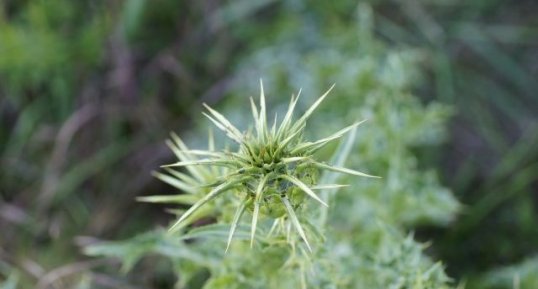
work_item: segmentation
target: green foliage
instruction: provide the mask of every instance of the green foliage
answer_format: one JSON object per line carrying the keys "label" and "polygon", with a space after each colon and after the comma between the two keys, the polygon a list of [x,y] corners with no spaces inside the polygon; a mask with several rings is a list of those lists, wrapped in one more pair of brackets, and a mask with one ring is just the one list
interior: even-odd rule
{"label": "green foliage", "polygon": [[15,289],[17,288],[18,276],[15,274],[13,274],[9,276],[8,279],[3,282],[0,283],[0,288],[5,289]]}
{"label": "green foliage", "polygon": [[497,268],[483,275],[476,283],[472,284],[476,288],[504,288],[508,289],[529,288],[536,288],[538,285],[538,275],[535,273],[538,272],[538,257],[532,257],[534,258],[529,258],[518,264]]}
{"label": "green foliage", "polygon": [[19,272],[9,264],[4,262],[5,261],[0,260],[0,288],[3,289],[13,289],[18,288],[19,278],[20,280]]}
{"label": "green foliage", "polygon": [[104,44],[104,34],[107,29],[107,22],[104,14],[98,14],[82,17],[83,9],[88,4],[69,1],[29,1],[21,5],[16,13],[10,13],[4,11],[5,7],[0,6],[0,70],[3,81],[2,88],[7,96],[18,105],[23,105],[29,102],[28,93],[39,93],[41,97],[47,97],[60,108],[64,108],[63,117],[72,106],[71,100],[74,86],[78,81],[77,77],[84,76],[86,71],[96,66],[102,61]]}
{"label": "green foliage", "polygon": [[[449,280],[444,272],[474,288],[536,288],[536,265],[537,219],[535,191],[538,152],[536,80],[536,3],[525,1],[516,5],[499,1],[406,1],[236,0],[230,1],[126,0],[120,1],[0,0],[0,166],[0,248],[0,288],[100,288],[123,287],[172,288],[214,288],[450,288],[458,282]],[[286,116],[289,94],[302,88],[301,98],[295,104],[295,111],[305,111],[329,85],[337,85],[309,121],[300,141],[324,138],[353,122],[369,120],[340,144],[331,141],[309,157],[335,165],[367,170],[383,179],[361,179],[316,169],[294,171],[292,176],[308,187],[317,184],[310,195],[288,179],[276,179],[256,208],[256,192],[264,174],[244,185],[247,195],[231,189],[192,211],[174,233],[149,228],[165,219],[159,205],[138,204],[133,199],[166,204],[176,221],[223,180],[218,178],[231,169],[211,167],[203,175],[192,175],[191,166],[162,169],[152,177],[147,173],[174,159],[161,141],[170,130],[178,131],[190,148],[203,148],[207,123],[199,122],[199,102],[206,102],[221,112],[241,132],[255,132],[246,97],[256,92],[258,79],[263,78],[267,88],[267,115]],[[104,259],[84,261],[79,246],[89,244],[85,252],[93,256],[111,256],[123,260],[122,276]],[[235,152],[238,144],[224,145],[225,133],[217,132],[214,147]],[[93,237],[118,240],[144,230],[151,230],[128,240],[95,244]],[[174,135],[170,143],[178,159],[186,156],[177,139]],[[297,219],[293,221],[277,192],[284,192]],[[263,168],[265,161],[267,146],[253,146]],[[314,252],[308,252],[294,224],[299,224]],[[450,141],[441,146],[449,117]],[[463,212],[456,217],[459,207],[451,191],[465,204]],[[285,220],[271,232],[274,218]],[[329,210],[310,196],[314,195],[329,205]],[[235,223],[234,241],[227,243]],[[204,129],[186,131],[196,124]],[[243,214],[235,214],[242,203]],[[319,184],[348,184],[343,187]],[[295,169],[287,163],[286,173]]]}
{"label": "green foliage", "polygon": [[[384,50],[382,44],[374,40],[369,32],[361,25],[364,30],[358,37],[353,26],[347,33],[319,38],[320,44],[308,48],[290,47],[302,41],[278,43],[254,54],[245,63],[241,76],[247,80],[253,80],[248,76],[265,73],[267,83],[276,85],[276,96],[285,94],[277,87],[287,87],[293,85],[292,80],[299,79],[303,82],[317,88],[329,79],[337,82],[338,96],[326,99],[326,110],[320,111],[320,122],[313,124],[320,131],[335,129],[334,123],[325,121],[327,119],[350,121],[361,119],[370,119],[369,125],[364,127],[357,141],[357,153],[351,155],[349,160],[352,167],[369,167],[374,174],[385,176],[386,182],[358,183],[364,196],[374,199],[365,207],[376,208],[386,211],[379,214],[388,217],[390,222],[402,225],[412,225],[429,223],[446,224],[451,220],[458,206],[450,192],[441,186],[433,172],[420,173],[413,149],[420,146],[436,144],[444,137],[443,123],[451,112],[449,108],[436,102],[424,107],[410,92],[413,82],[418,75],[412,64],[418,60],[417,55],[413,50],[394,52]],[[359,6],[359,24],[372,23],[368,6]],[[320,43],[339,43],[339,46],[325,47]],[[310,86],[303,89],[305,95],[312,95]],[[284,65],[292,62],[298,65]],[[304,35],[298,34],[299,39]]]}
{"label": "green foliage", "polygon": [[[219,215],[210,215],[216,219],[216,225],[209,225],[211,234],[203,234],[188,244],[177,244],[178,248],[186,245],[194,252],[217,258],[217,266],[195,263],[197,270],[207,269],[210,273],[204,288],[451,288],[450,279],[445,275],[442,264],[432,262],[424,253],[425,246],[414,240],[406,231],[417,224],[449,224],[459,206],[450,192],[439,184],[434,173],[419,170],[414,151],[417,147],[435,144],[441,140],[444,132],[442,126],[451,111],[446,107],[438,104],[422,105],[410,92],[418,74],[412,72],[417,60],[415,51],[391,52],[372,38],[369,6],[359,6],[360,35],[353,26],[334,36],[304,34],[300,31],[286,30],[280,40],[246,58],[240,66],[234,93],[240,96],[256,75],[262,75],[268,85],[268,103],[277,104],[283,100],[271,96],[284,94],[290,85],[302,84],[304,99],[311,97],[331,80],[337,82],[336,95],[329,96],[309,122],[317,131],[305,133],[321,137],[334,133],[344,123],[366,118],[371,120],[337,148],[329,145],[315,153],[316,157],[328,159],[333,154],[332,165],[353,167],[366,167],[375,174],[383,176],[383,180],[366,180],[339,176],[326,172],[319,177],[320,184],[349,183],[349,187],[328,187],[320,192],[320,198],[329,204],[329,209],[318,206],[296,212],[298,219],[294,221],[293,214],[288,215],[293,222],[277,224],[276,234],[271,219],[261,219],[256,229],[258,238],[255,246],[249,249],[248,242],[233,242],[227,254],[221,252],[230,229],[237,226],[237,234],[248,238],[248,223],[237,217],[232,218],[234,209],[223,207]],[[243,124],[251,123],[243,112],[245,101],[238,100],[228,102],[224,115],[230,115],[230,122],[211,110],[213,122],[235,141],[243,145],[241,129],[258,129],[258,139],[269,141],[257,124],[232,127],[231,122]],[[225,166],[234,161],[247,172],[250,162],[241,163],[240,156],[216,155],[213,151],[202,152],[212,158],[205,161],[192,161],[184,156],[191,151],[178,145],[179,166],[197,165],[221,162]],[[298,223],[314,241],[311,254],[296,243],[297,238],[284,233]],[[179,223],[201,208],[200,203],[195,203]],[[191,219],[188,224],[221,206],[208,204],[209,209],[203,215]],[[180,284],[188,284],[190,280],[178,270]],[[167,179],[169,183],[181,189],[187,184],[177,183],[177,179]],[[175,238],[185,238],[193,228],[185,229]],[[292,105],[301,109],[303,102],[292,99]],[[254,111],[255,120],[266,111],[263,103],[262,112]],[[152,201],[172,200],[175,196],[167,198],[163,196]],[[301,148],[302,143],[293,143],[290,149]],[[308,41],[312,46],[300,46],[301,40]],[[286,109],[281,109],[279,114],[286,120]],[[254,210],[244,212],[254,217],[258,213]],[[248,185],[256,197],[256,185]],[[146,252],[159,252],[153,248],[146,248]],[[261,150],[252,149],[259,158]],[[186,276],[194,276],[190,268]],[[329,47],[322,43],[337,43]],[[239,203],[228,198],[227,203]],[[180,258],[168,256],[180,263]],[[132,257],[122,256],[130,262]]]}
{"label": "green foliage", "polygon": [[[216,214],[217,225],[208,225],[166,238],[189,239],[197,237],[193,246],[180,242],[174,244],[177,252],[184,251],[183,247],[189,247],[191,252],[218,258],[217,266],[199,263],[191,259],[163,254],[179,262],[192,261],[200,268],[206,268],[211,274],[203,288],[334,288],[388,288],[448,288],[448,280],[441,265],[432,263],[422,253],[423,247],[391,224],[402,225],[395,220],[387,219],[375,209],[386,207],[367,203],[381,202],[377,199],[368,200],[365,194],[356,194],[362,188],[356,183],[338,193],[339,186],[327,186],[322,194],[330,205],[329,209],[322,207],[318,215],[311,210],[297,210],[300,204],[295,204],[293,208],[287,203],[288,214],[280,218],[291,222],[274,222],[270,219],[258,225],[253,221],[251,238],[262,236],[250,251],[246,242],[234,243],[226,255],[215,251],[223,241],[229,225],[223,226],[227,219]],[[179,165],[188,167],[193,176],[209,174],[211,170],[201,169],[203,165],[231,167],[231,176],[226,177],[202,194],[201,199],[185,212],[173,228],[190,218],[188,224],[205,215],[200,215],[195,219],[191,218],[205,203],[215,197],[220,187],[228,189],[227,182],[233,181],[233,173],[239,170],[254,177],[263,172],[249,171],[250,163],[256,164],[256,160],[248,161],[239,153],[261,158],[260,154],[251,154],[248,139],[219,114],[210,111],[220,121],[213,121],[234,140],[245,147],[241,153],[189,150],[177,138],[172,147],[180,159]],[[87,251],[94,255],[110,255],[121,257],[129,268],[144,253],[155,252],[164,254],[155,243],[163,237],[149,234],[150,242],[146,242],[146,236],[140,236],[129,242],[96,245]],[[170,171],[177,179],[157,175],[170,184],[189,192],[195,188],[188,184],[195,179],[177,172]],[[356,141],[353,133],[347,142],[342,144],[335,157],[339,167],[352,151],[352,144]],[[228,234],[228,246],[236,228],[242,229],[240,216],[245,212],[246,199],[237,210]],[[253,140],[259,145],[271,140],[271,135],[278,133],[276,129],[270,133],[261,122],[258,134]],[[252,189],[255,197],[262,191],[267,181],[263,181],[246,187],[234,186],[241,193]],[[312,253],[308,253],[288,232],[293,225]],[[303,231],[303,225],[315,236],[318,246],[310,247]],[[147,201],[175,201],[176,197],[159,196],[143,198]],[[190,281],[184,276],[193,276],[192,271],[183,272],[179,269],[180,282],[185,285]],[[263,100],[260,114],[255,110],[255,118],[262,115],[256,122],[265,121],[265,108]],[[282,151],[293,151],[303,147],[303,143],[295,143]],[[296,120],[290,119],[291,127],[303,127],[302,118]],[[202,160],[190,159],[192,154],[208,155],[210,159]],[[303,190],[308,190],[308,186],[299,181],[289,183]],[[306,143],[308,148],[318,146],[319,142]],[[307,156],[303,153],[299,156],[289,156],[301,160]],[[252,210],[253,220],[257,220],[257,209]],[[342,172],[354,172],[343,168],[335,170]],[[287,127],[286,116],[281,127]],[[321,179],[326,180],[331,176],[324,174]],[[372,192],[377,195],[386,188]],[[323,139],[325,144],[334,138]],[[198,187],[203,188],[206,183],[200,183]],[[298,166],[287,169],[299,170]],[[271,159],[267,165],[276,163]],[[292,131],[290,136],[295,137],[296,133]],[[248,234],[237,232],[243,236]]]}
{"label": "green foliage", "polygon": [[[152,53],[157,53],[168,45],[171,39],[176,38],[176,30],[179,24],[183,19],[177,14],[185,12],[181,10],[188,10],[189,6],[177,1],[163,0],[156,0],[152,1],[142,0],[126,0],[124,4],[121,22],[124,34],[129,43],[139,50],[146,51]],[[154,32],[159,30],[159,34]]]}
{"label": "green foliage", "polygon": [[428,81],[421,85],[421,90],[456,108],[457,113],[450,125],[451,129],[450,144],[436,153],[444,183],[451,187],[456,195],[466,206],[465,213],[446,230],[438,230],[433,236],[436,240],[438,256],[450,264],[449,268],[453,275],[466,277],[493,270],[495,266],[521,262],[537,252],[538,234],[536,223],[538,214],[535,190],[538,173],[535,163],[538,158],[538,142],[536,138],[538,125],[537,110],[538,106],[536,74],[536,52],[538,32],[536,28],[534,14],[538,7],[537,1],[515,6],[503,1],[472,1],[452,1],[450,5],[439,5],[439,1],[394,1],[390,4],[378,2],[380,10],[376,30],[381,36],[401,47],[409,46],[424,49],[422,67],[428,74]]}

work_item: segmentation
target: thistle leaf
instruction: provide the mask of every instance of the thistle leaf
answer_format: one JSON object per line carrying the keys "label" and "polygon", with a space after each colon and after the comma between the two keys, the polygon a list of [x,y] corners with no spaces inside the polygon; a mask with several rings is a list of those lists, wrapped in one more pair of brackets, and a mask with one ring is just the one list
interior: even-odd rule
{"label": "thistle leaf", "polygon": [[171,175],[180,180],[193,187],[197,186],[199,183],[200,182],[196,180],[190,176],[185,174],[169,168],[167,168],[163,169]]}
{"label": "thistle leaf", "polygon": [[263,84],[262,80],[260,78],[260,112],[258,124],[258,139],[259,141],[266,140],[267,130],[267,124],[266,107],[266,103],[264,91]]}
{"label": "thistle leaf", "polygon": [[220,152],[209,151],[203,150],[182,150],[181,152],[185,154],[189,154],[196,155],[204,156],[219,157],[219,158],[223,157],[224,154]]}
{"label": "thistle leaf", "polygon": [[311,153],[318,149],[319,149],[324,146],[328,143],[334,140],[338,139],[348,132],[355,128],[366,121],[367,120],[363,120],[338,131],[330,136],[327,137],[316,141],[314,142],[305,143],[298,146],[291,152],[292,154],[307,150]]}
{"label": "thistle leaf", "polygon": [[276,112],[275,115],[273,123],[270,134],[271,136],[275,136],[276,134],[276,129],[278,116]]}
{"label": "thistle leaf", "polygon": [[250,97],[250,101],[252,113],[254,121],[255,129],[258,136],[261,134],[260,129],[261,125],[260,124],[260,120],[258,110],[254,101],[252,97]]}
{"label": "thistle leaf", "polygon": [[[189,155],[185,154],[180,151],[189,149],[186,146],[181,140],[175,133],[171,133],[171,140],[167,140],[166,143],[167,145],[177,157],[181,161],[185,161],[194,159]],[[199,167],[190,166],[186,168],[196,179],[200,180],[204,180],[204,170]]]}
{"label": "thistle leaf", "polygon": [[303,131],[299,130],[290,135],[285,139],[281,142],[280,141],[278,149],[275,151],[275,155],[276,155],[280,154],[293,139],[299,135],[299,134]]}
{"label": "thistle leaf", "polygon": [[236,167],[238,163],[230,160],[212,159],[198,159],[200,160],[182,161],[176,163],[160,166],[164,168],[169,167],[180,167],[184,166],[188,167],[200,165],[208,165],[221,166],[225,166]]}
{"label": "thistle leaf", "polygon": [[[229,229],[230,231],[229,225],[225,224],[221,224],[215,223],[217,224],[211,224],[198,227],[192,229],[185,233],[180,236],[180,240],[186,240],[196,238],[213,238],[217,237],[221,238],[222,237],[227,238],[229,235]],[[237,239],[246,240],[249,238],[248,233],[243,227],[238,225],[234,233],[234,237]]]}
{"label": "thistle leaf", "polygon": [[380,177],[371,175],[357,171],[341,167],[337,167],[318,162],[313,162],[316,166],[322,169],[326,169],[332,171],[358,176],[376,178],[382,178]]}
{"label": "thistle leaf", "polygon": [[242,137],[243,136],[237,136],[234,132],[230,130],[230,128],[225,126],[225,125],[214,119],[214,118],[207,114],[203,112],[202,114],[205,116],[212,122],[221,130],[224,131],[229,138],[240,144],[243,142]]}
{"label": "thistle leaf", "polygon": [[213,152],[213,151],[217,150],[215,148],[215,140],[213,130],[210,128],[208,128],[208,150]]}
{"label": "thistle leaf", "polygon": [[242,139],[243,135],[240,130],[235,127],[229,120],[217,111],[211,108],[211,107],[204,103],[204,107],[228,130],[232,133],[237,137],[241,139]]}
{"label": "thistle leaf", "polygon": [[299,128],[302,124],[306,123],[306,121],[314,111],[325,98],[335,86],[335,84],[333,84],[314,104],[304,113],[302,117],[297,120],[292,129],[293,130],[295,131],[298,126]]}
{"label": "thistle leaf", "polygon": [[228,190],[232,188],[238,184],[246,180],[248,178],[239,179],[231,180],[225,183],[220,185],[215,188],[196,203],[185,212],[174,225],[171,226],[169,230],[171,232],[175,231],[181,224],[182,222],[198,209],[209,201],[213,199],[223,192]]}
{"label": "thistle leaf", "polygon": [[242,156],[236,153],[228,152],[219,152],[200,150],[188,150],[186,151],[181,151],[182,153],[195,155],[211,157],[218,158],[222,160],[224,160],[232,158],[235,160],[243,162],[244,165],[248,165],[249,161]]}
{"label": "thistle leaf", "polygon": [[311,187],[312,190],[321,190],[332,189],[336,189],[350,186],[346,184],[327,184],[325,185],[319,185]]}
{"label": "thistle leaf", "polygon": [[290,126],[293,115],[294,110],[299,98],[302,89],[300,89],[298,93],[297,97],[292,96],[288,109],[287,113],[282,121],[278,131],[277,140],[278,138],[279,140],[282,135],[286,135],[283,133],[286,132]]}
{"label": "thistle leaf", "polygon": [[241,203],[237,210],[236,211],[232,221],[232,224],[230,229],[226,248],[225,252],[226,254],[230,246],[234,234],[238,224],[245,210],[245,209],[249,202],[249,198],[245,198]]}
{"label": "thistle leaf", "polygon": [[268,179],[269,175],[265,175],[262,179],[258,185],[255,193],[255,197],[253,215],[251,229],[251,239],[250,246],[252,249],[254,240],[259,212],[260,201],[262,197],[263,193],[263,189]]}
{"label": "thistle leaf", "polygon": [[191,194],[195,194],[196,192],[195,188],[192,186],[178,179],[168,175],[157,172],[153,172],[152,175],[157,178],[166,183],[187,193]]}
{"label": "thistle leaf", "polygon": [[289,201],[286,197],[281,197],[282,201],[287,211],[288,215],[292,222],[294,226],[305,243],[310,252],[312,252],[312,250],[308,241],[305,233]]}
{"label": "thistle leaf", "polygon": [[311,158],[309,157],[290,157],[288,158],[282,158],[281,161],[282,163],[286,164],[301,161],[308,160]]}
{"label": "thistle leaf", "polygon": [[328,205],[315,194],[308,186],[298,179],[292,176],[286,175],[280,175],[279,177],[287,180],[291,182],[297,186],[311,197],[325,206],[328,207]]}
{"label": "thistle leaf", "polygon": [[158,195],[138,197],[136,199],[137,201],[153,203],[175,203],[192,205],[193,204],[199,199],[197,196],[190,194],[178,194],[174,195]]}

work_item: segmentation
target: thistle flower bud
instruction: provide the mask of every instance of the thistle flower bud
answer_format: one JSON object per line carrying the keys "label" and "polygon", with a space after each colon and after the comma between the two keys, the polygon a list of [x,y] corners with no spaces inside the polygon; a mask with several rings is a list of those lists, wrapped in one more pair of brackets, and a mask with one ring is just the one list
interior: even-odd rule
{"label": "thistle flower bud", "polygon": [[320,171],[327,170],[359,176],[370,177],[374,176],[349,169],[328,165],[315,159],[314,153],[329,143],[341,137],[365,121],[353,124],[325,138],[311,142],[302,140],[303,132],[307,121],[314,111],[326,97],[333,87],[320,97],[301,117],[294,119],[294,111],[299,96],[291,98],[288,110],[278,127],[276,122],[269,128],[267,121],[264,90],[260,80],[261,89],[259,109],[251,98],[251,106],[254,123],[253,132],[242,132],[220,113],[204,104],[208,112],[203,114],[239,146],[237,152],[208,150],[209,151],[189,150],[179,138],[175,139],[176,146],[171,147],[179,158],[179,162],[164,167],[186,167],[192,176],[176,175],[174,182],[181,188],[185,186],[187,193],[196,181],[204,181],[204,173],[198,167],[221,168],[215,182],[197,184],[209,188],[171,227],[170,231],[177,230],[208,202],[223,194],[232,192],[240,198],[240,204],[236,211],[232,222],[228,240],[228,248],[245,210],[252,212],[251,231],[251,246],[254,240],[259,215],[291,223],[309,250],[311,248],[296,212],[301,209],[307,199],[312,199],[327,207],[326,201],[321,199],[314,191],[318,184]]}

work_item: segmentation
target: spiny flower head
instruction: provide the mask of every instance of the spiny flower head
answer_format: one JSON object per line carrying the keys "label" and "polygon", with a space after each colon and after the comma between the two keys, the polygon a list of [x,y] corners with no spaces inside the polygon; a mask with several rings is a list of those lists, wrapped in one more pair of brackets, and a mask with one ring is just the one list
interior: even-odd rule
{"label": "spiny flower head", "polygon": [[[315,160],[314,153],[329,143],[338,139],[364,121],[358,122],[336,132],[328,137],[315,141],[303,141],[303,134],[307,121],[314,111],[326,97],[334,85],[324,94],[299,118],[294,119],[294,111],[300,95],[292,97],[287,112],[278,126],[276,115],[270,127],[268,123],[263,86],[260,80],[261,91],[258,109],[252,98],[250,99],[254,125],[253,131],[242,132],[220,113],[205,104],[208,113],[202,113],[240,147],[237,151],[189,150],[176,136],[174,150],[181,161],[164,167],[186,167],[191,174],[200,175],[195,166],[221,167],[221,175],[209,183],[199,184],[207,189],[204,195],[191,206],[169,229],[174,232],[188,219],[208,202],[226,193],[232,193],[240,198],[240,203],[233,218],[228,240],[228,248],[240,220],[246,210],[252,211],[251,230],[251,246],[255,236],[258,219],[261,214],[271,218],[290,221],[310,251],[311,248],[296,213],[303,205],[307,196],[327,207],[327,203],[316,194],[314,190],[338,187],[342,185],[330,185],[318,186],[318,178],[320,170],[327,170],[359,176],[374,177],[363,173],[342,167],[332,166]],[[182,174],[182,179],[175,179],[182,184],[188,179]],[[198,181],[205,179],[197,176]],[[162,179],[163,175],[157,175]]]}

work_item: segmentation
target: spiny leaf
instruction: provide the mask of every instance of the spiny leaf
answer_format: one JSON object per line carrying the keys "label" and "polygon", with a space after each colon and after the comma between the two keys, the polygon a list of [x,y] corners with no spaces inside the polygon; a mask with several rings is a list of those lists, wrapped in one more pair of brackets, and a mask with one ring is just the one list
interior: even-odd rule
{"label": "spiny leaf", "polygon": [[[194,223],[198,220],[211,216],[214,214],[214,209],[209,206],[204,206],[206,207],[201,207],[195,211],[174,228],[174,231],[178,231]],[[168,208],[164,210],[168,213],[174,214],[177,218],[181,217],[187,210],[183,209],[175,208]],[[174,233],[171,230],[170,233]]]}
{"label": "spiny leaf", "polygon": [[282,163],[286,164],[301,161],[308,160],[311,158],[309,157],[290,157],[288,158],[282,158],[281,161]]}
{"label": "spiny leaf", "polygon": [[316,190],[334,189],[345,187],[346,187],[350,186],[346,184],[328,184],[324,185],[319,185],[311,187],[311,189]]}
{"label": "spiny leaf", "polygon": [[232,180],[228,182],[220,185],[215,188],[196,203],[185,212],[175,224],[170,227],[169,232],[175,231],[182,222],[194,212],[203,205],[217,196],[221,193],[228,190],[232,188],[238,184],[246,180],[247,178]]}
{"label": "spiny leaf", "polygon": [[239,154],[230,152],[219,152],[200,150],[186,150],[188,151],[183,151],[181,152],[191,154],[193,155],[206,156],[210,157],[219,158],[222,160],[226,160],[231,158],[242,162],[246,165],[248,165],[248,160]]}
{"label": "spiny leaf", "polygon": [[[179,159],[181,161],[194,160],[198,159],[192,155],[188,153],[183,153],[180,151],[188,151],[189,149],[185,143],[181,139],[178,135],[172,132],[170,135],[172,141],[170,145],[176,148],[174,153],[182,155]],[[205,167],[201,166],[191,166],[186,168],[196,179],[200,181],[205,179],[210,174],[210,170]]]}
{"label": "spiny leaf", "polygon": [[194,195],[184,194],[178,194],[174,195],[158,195],[148,196],[138,197],[136,198],[137,200],[142,202],[159,203],[174,203],[187,204],[191,205],[195,203],[199,199],[198,197]]}
{"label": "spiny leaf", "polygon": [[243,136],[238,136],[227,127],[221,123],[219,122],[209,115],[205,113],[201,113],[205,116],[212,122],[221,130],[224,131],[229,138],[240,144],[243,142],[242,137]]}
{"label": "spiny leaf", "polygon": [[[333,158],[332,163],[334,163],[334,166],[344,166],[344,164],[352,150],[354,144],[355,144],[357,128],[354,128],[348,135],[343,143],[340,144]],[[327,184],[335,182],[338,176],[336,172],[331,172],[329,173],[324,173],[322,178],[320,182],[322,184]],[[328,199],[326,195],[324,199]],[[322,193],[322,197],[324,196]]]}
{"label": "spiny leaf", "polygon": [[266,139],[267,129],[266,105],[265,95],[264,92],[263,83],[261,79],[260,80],[260,111],[258,125],[258,140],[261,141]]}
{"label": "spiny leaf", "polygon": [[279,177],[287,180],[291,182],[297,186],[311,197],[325,206],[328,207],[328,205],[315,194],[308,186],[298,179],[292,176],[286,175],[280,175]]}
{"label": "spiny leaf", "polygon": [[173,133],[170,133],[171,138],[173,141],[177,146],[180,150],[188,150],[187,146],[184,143],[181,139],[176,133],[172,132]]}
{"label": "spiny leaf", "polygon": [[322,169],[326,169],[332,171],[348,174],[359,176],[375,178],[382,178],[380,177],[371,175],[357,171],[346,168],[340,167],[336,167],[328,165],[323,163],[317,162],[313,162],[316,166]]}
{"label": "spiny leaf", "polygon": [[215,150],[215,141],[213,131],[211,128],[208,128],[208,150],[212,152],[216,151]]}
{"label": "spiny leaf", "polygon": [[223,157],[224,154],[220,152],[209,151],[203,150],[182,150],[181,152],[186,154],[199,155],[206,156],[219,157]]}
{"label": "spiny leaf", "polygon": [[314,111],[325,98],[335,86],[335,84],[333,84],[314,104],[304,113],[302,117],[297,120],[292,129],[293,130],[295,131],[297,127],[299,127],[306,122],[306,121]]}
{"label": "spiny leaf", "polygon": [[252,249],[254,240],[259,212],[260,201],[262,197],[263,191],[263,189],[270,175],[266,174],[262,179],[258,185],[255,194],[255,198],[253,214],[251,230],[251,241],[250,245]]}
{"label": "spiny leaf", "polygon": [[195,180],[195,179],[188,175],[169,168],[167,168],[163,169],[171,175],[180,180],[181,180],[189,185],[194,187],[198,185],[199,183],[199,181]]}
{"label": "spiny leaf", "polygon": [[235,167],[238,165],[236,161],[217,159],[198,159],[200,160],[182,161],[176,163],[160,166],[164,168],[169,167],[179,167],[184,166],[189,167],[197,165],[205,165],[224,166],[228,166]]}
{"label": "spiny leaf", "polygon": [[282,201],[287,211],[288,215],[299,234],[301,238],[302,238],[310,252],[312,252],[312,250],[308,241],[305,233],[289,201],[286,197],[281,197]]}
{"label": "spiny leaf", "polygon": [[[185,234],[181,234],[180,239],[185,240],[196,238],[207,238],[222,237],[227,238],[229,235],[229,231],[230,229],[228,224],[223,224],[215,223],[194,228],[190,230]],[[249,237],[248,231],[244,230],[242,226],[239,225],[234,233],[234,237],[243,240],[247,240]]]}
{"label": "spiny leaf", "polygon": [[232,224],[230,229],[226,248],[225,253],[227,252],[230,246],[234,234],[238,224],[245,210],[245,209],[249,202],[249,198],[245,198],[241,203],[237,210],[236,211],[232,221]]}
{"label": "spiny leaf", "polygon": [[[174,133],[171,133],[171,139],[173,140],[167,140],[166,143],[167,145],[178,158],[181,161],[186,161],[194,159],[189,155],[185,154],[180,151],[185,150],[186,150],[186,147],[179,137]],[[199,180],[203,180],[204,178],[204,170],[198,167],[190,166],[188,166],[187,169],[195,178]]]}
{"label": "spiny leaf", "polygon": [[193,186],[189,185],[182,181],[178,179],[171,176],[167,175],[157,172],[153,172],[152,175],[157,178],[166,183],[179,189],[183,191],[191,194],[195,194],[197,192],[196,191]]}
{"label": "spiny leaf", "polygon": [[275,115],[273,123],[271,130],[271,136],[275,136],[276,134],[276,129],[278,116],[276,112]]}
{"label": "spiny leaf", "polygon": [[231,132],[236,136],[240,138],[244,137],[240,130],[235,127],[229,120],[217,111],[211,108],[211,107],[204,103],[204,107],[222,124]]}
{"label": "spiny leaf", "polygon": [[341,137],[348,132],[355,128],[359,125],[365,122],[367,120],[363,120],[338,131],[330,136],[327,137],[316,141],[314,142],[305,143],[298,146],[292,150],[292,154],[307,150],[311,151],[311,152],[316,150],[322,147],[328,143]]}
{"label": "spiny leaf", "polygon": [[259,136],[261,132],[260,129],[261,125],[260,124],[260,120],[258,111],[255,103],[252,97],[250,97],[251,108],[253,117],[255,122],[255,128],[258,136]]}
{"label": "spiny leaf", "polygon": [[299,135],[299,134],[303,131],[299,130],[294,133],[290,135],[285,139],[281,142],[279,144],[278,148],[275,152],[275,156],[276,155],[280,154],[293,139]]}
{"label": "spiny leaf", "polygon": [[298,93],[297,97],[292,96],[291,99],[288,109],[287,113],[282,121],[278,131],[277,139],[280,139],[283,134],[284,136],[284,132],[288,130],[289,126],[290,126],[293,115],[294,110],[299,98],[302,89],[300,89]]}

